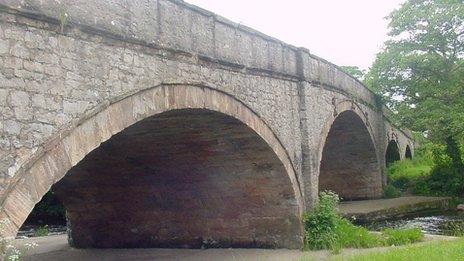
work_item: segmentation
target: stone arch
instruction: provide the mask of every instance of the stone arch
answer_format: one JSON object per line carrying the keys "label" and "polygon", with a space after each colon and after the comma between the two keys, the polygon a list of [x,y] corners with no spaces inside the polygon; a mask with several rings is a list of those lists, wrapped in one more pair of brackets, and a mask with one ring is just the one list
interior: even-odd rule
{"label": "stone arch", "polygon": [[385,162],[387,167],[391,164],[397,161],[401,160],[401,156],[399,151],[399,147],[397,141],[395,140],[390,140],[388,143],[387,148],[385,154]]}
{"label": "stone arch", "polygon": [[326,190],[331,190],[337,193],[345,200],[350,200],[372,198],[380,197],[382,193],[382,176],[379,162],[376,151],[375,141],[367,117],[357,105],[350,101],[346,101],[337,105],[336,109],[337,113],[332,116],[328,121],[323,131],[321,142],[319,149],[319,191]]}
{"label": "stone arch", "polygon": [[405,151],[405,157],[406,159],[410,159],[411,161],[412,157],[412,153],[409,145],[407,145]]}
{"label": "stone arch", "polygon": [[[282,204],[292,207],[287,210],[290,214],[285,222],[298,226],[298,231],[291,232],[268,227],[260,230],[262,234],[269,233],[268,238],[260,241],[259,237],[253,239],[256,244],[290,247],[300,247],[302,238],[300,218],[304,208],[301,194],[293,166],[285,149],[276,136],[263,120],[241,102],[222,92],[203,86],[179,85],[163,85],[145,90],[111,104],[86,119],[79,125],[60,135],[58,139],[46,146],[47,149],[37,156],[35,161],[19,176],[18,180],[10,189],[3,203],[0,214],[2,218],[6,218],[11,221],[5,235],[14,236],[34,206],[49,189],[54,184],[61,180],[67,172],[103,143],[129,127],[147,118],[172,111],[199,109],[205,112],[215,113],[233,121],[243,124],[260,138],[270,149],[284,170],[288,185],[292,190],[291,195],[282,195]],[[237,245],[251,243],[250,238],[230,238],[230,245]],[[287,238],[277,240],[273,243],[265,240],[273,237],[272,233],[280,233],[280,236],[288,232]],[[272,218],[268,217],[268,226],[272,224]],[[256,224],[266,227],[266,223]],[[260,188],[264,190],[271,188]]]}

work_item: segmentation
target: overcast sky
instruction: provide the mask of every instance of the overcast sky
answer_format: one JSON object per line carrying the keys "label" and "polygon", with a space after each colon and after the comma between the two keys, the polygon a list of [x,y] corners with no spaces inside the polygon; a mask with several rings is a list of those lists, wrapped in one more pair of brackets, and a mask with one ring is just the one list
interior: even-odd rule
{"label": "overcast sky", "polygon": [[309,49],[311,53],[315,54],[338,65],[355,65],[365,69],[369,68],[386,38],[387,28],[387,22],[384,18],[394,9],[399,7],[405,0],[185,0],[188,2],[218,14],[236,22],[241,23],[269,35],[277,38],[293,45]]}

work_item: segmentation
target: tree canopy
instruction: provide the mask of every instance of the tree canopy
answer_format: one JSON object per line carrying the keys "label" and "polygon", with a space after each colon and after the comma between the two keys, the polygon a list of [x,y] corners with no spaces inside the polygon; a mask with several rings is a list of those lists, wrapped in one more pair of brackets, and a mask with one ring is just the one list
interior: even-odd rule
{"label": "tree canopy", "polygon": [[366,71],[362,69],[357,66],[341,66],[342,69],[349,74],[361,81],[364,79],[366,72]]}
{"label": "tree canopy", "polygon": [[388,106],[395,112],[393,117],[400,125],[414,130],[428,133],[431,139],[442,142],[451,136],[464,143],[464,0],[408,0],[398,9],[393,11],[389,16],[389,39],[385,44],[383,51],[378,54],[374,63],[365,79],[365,83],[376,92],[382,95]]}

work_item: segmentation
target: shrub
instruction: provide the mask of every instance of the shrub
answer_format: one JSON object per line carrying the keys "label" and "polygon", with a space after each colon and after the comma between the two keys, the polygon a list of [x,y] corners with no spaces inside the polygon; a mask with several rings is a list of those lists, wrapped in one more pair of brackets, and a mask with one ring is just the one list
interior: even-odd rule
{"label": "shrub", "polygon": [[423,236],[422,232],[418,229],[397,230],[393,229],[387,229],[380,234],[372,233],[365,228],[353,225],[350,221],[340,216],[337,212],[337,206],[339,202],[339,198],[334,192],[322,192],[320,195],[320,201],[316,208],[311,212],[304,215],[305,239],[305,249],[317,250],[324,249],[330,249],[336,251],[342,248],[350,247],[355,248],[365,248],[388,245],[400,245],[420,241]]}
{"label": "shrub", "polygon": [[[417,152],[416,157],[412,160],[406,160],[392,164],[388,169],[389,175],[389,184],[403,191],[410,191],[414,194],[422,195],[445,196],[461,196],[464,192],[464,164],[459,146],[453,138],[446,138],[446,144],[435,144],[428,142]],[[387,191],[389,193],[394,191]]]}
{"label": "shrub", "polygon": [[423,179],[418,179],[412,188],[412,193],[416,195],[432,195],[432,192],[428,183],[428,179],[426,178],[421,178]]}
{"label": "shrub", "polygon": [[35,232],[35,236],[39,237],[43,236],[47,236],[49,233],[49,229],[47,225],[39,227],[38,227]]}
{"label": "shrub", "polygon": [[305,214],[303,218],[305,231],[305,247],[312,250],[327,249],[334,249],[338,238],[335,230],[340,218],[336,211],[339,201],[339,197],[334,193],[329,191],[325,191],[320,193],[319,203],[313,211]]}
{"label": "shrub", "polygon": [[397,188],[394,186],[390,184],[389,184],[385,187],[384,192],[384,197],[387,198],[396,198],[401,196],[401,191]]}

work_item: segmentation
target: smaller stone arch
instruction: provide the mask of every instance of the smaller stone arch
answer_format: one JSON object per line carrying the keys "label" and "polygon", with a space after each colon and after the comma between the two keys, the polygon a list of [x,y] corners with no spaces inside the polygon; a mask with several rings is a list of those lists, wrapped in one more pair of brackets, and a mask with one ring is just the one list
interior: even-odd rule
{"label": "smaller stone arch", "polygon": [[412,153],[409,145],[407,145],[405,151],[405,157],[406,159],[410,159],[411,161],[412,157]]}
{"label": "smaller stone arch", "polygon": [[338,112],[331,116],[322,132],[319,150],[319,174],[318,185],[319,191],[326,190],[330,190],[335,192],[341,196],[343,200],[353,200],[379,197],[382,192],[382,176],[376,151],[375,140],[366,115],[356,104],[350,101],[345,101],[337,105],[336,110]]}
{"label": "smaller stone arch", "polygon": [[390,166],[392,164],[397,161],[401,160],[401,156],[399,151],[399,147],[397,141],[395,140],[390,140],[387,146],[386,152],[385,155],[385,159],[386,167]]}

